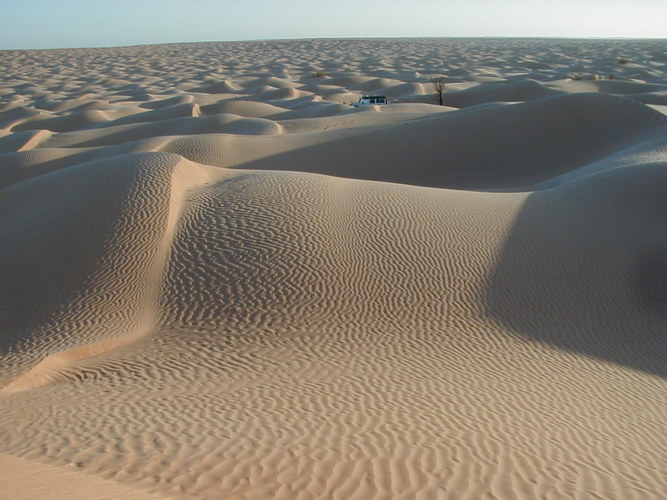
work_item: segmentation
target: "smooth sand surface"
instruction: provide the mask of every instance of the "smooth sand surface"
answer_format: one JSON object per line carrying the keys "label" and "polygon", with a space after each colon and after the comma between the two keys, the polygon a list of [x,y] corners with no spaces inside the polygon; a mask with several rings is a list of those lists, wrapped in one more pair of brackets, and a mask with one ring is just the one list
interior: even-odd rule
{"label": "smooth sand surface", "polygon": [[159,500],[167,498],[156,494],[151,494],[115,481],[108,481],[92,475],[87,475],[77,471],[81,465],[77,463],[72,463],[65,467],[56,466],[31,462],[8,455],[0,454],[0,480],[2,484],[11,484],[11,488],[3,490],[3,497],[14,500],[59,500],[71,498],[85,498],[91,500]]}
{"label": "smooth sand surface", "polygon": [[[665,358],[666,44],[660,40],[375,39],[208,43],[115,48],[0,52],[0,172],[2,211],[2,352],[0,360],[0,498],[354,499],[390,498],[497,499],[663,499],[667,495]],[[351,107],[362,94],[387,94],[388,106]],[[430,78],[447,75],[443,106],[438,105]]]}

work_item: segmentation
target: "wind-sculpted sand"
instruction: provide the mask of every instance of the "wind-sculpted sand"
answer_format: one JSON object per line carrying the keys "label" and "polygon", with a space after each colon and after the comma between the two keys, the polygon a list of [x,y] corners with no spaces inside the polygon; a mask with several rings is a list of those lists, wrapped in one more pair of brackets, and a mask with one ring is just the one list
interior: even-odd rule
{"label": "wind-sculpted sand", "polygon": [[[665,313],[665,95],[665,41],[399,39],[395,40],[314,40],[191,44],[94,49],[1,52],[0,159],[2,194],[2,342],[0,394],[0,496],[10,498],[135,498],[248,499],[253,498],[660,499],[666,496]],[[362,94],[387,94],[388,106],[351,107]],[[430,80],[446,74],[444,105],[439,107]]]}

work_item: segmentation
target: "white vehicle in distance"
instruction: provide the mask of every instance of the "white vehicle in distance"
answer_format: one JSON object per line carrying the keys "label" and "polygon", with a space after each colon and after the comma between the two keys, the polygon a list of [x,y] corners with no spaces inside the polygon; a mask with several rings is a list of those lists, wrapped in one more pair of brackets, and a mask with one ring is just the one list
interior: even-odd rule
{"label": "white vehicle in distance", "polygon": [[353,103],[352,106],[356,107],[368,105],[384,105],[388,104],[387,97],[382,95],[363,95],[357,103]]}

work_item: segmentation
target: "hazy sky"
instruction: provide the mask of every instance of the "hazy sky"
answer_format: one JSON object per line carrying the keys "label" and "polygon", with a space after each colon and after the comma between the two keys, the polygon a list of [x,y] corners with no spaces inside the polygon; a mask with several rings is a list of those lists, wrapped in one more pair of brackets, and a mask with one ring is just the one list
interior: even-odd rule
{"label": "hazy sky", "polygon": [[667,37],[667,0],[330,0],[96,0],[0,0],[0,49],[109,46],[175,42],[320,37],[480,36],[644,37]]}

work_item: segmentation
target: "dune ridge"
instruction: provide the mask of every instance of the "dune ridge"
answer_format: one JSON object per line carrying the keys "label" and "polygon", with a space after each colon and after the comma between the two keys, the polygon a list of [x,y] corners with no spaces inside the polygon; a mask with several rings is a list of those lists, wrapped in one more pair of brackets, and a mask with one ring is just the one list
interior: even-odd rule
{"label": "dune ridge", "polygon": [[[396,40],[312,40],[186,44],[120,48],[0,52],[7,73],[0,89],[0,135],[2,270],[0,382],[0,495],[41,496],[35,476],[51,481],[52,498],[108,498],[113,483],[117,497],[205,499],[280,498],[665,498],[665,261],[665,50],[662,41],[400,39]],[[363,92],[389,95],[389,106],[350,107]],[[445,106],[438,106],[429,80],[446,74]]]}

